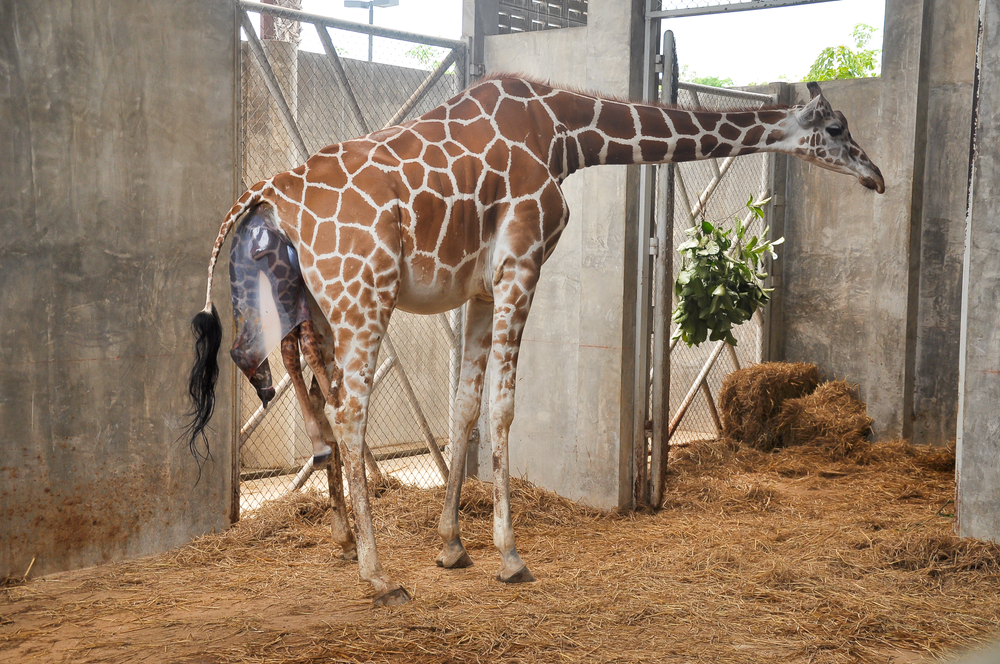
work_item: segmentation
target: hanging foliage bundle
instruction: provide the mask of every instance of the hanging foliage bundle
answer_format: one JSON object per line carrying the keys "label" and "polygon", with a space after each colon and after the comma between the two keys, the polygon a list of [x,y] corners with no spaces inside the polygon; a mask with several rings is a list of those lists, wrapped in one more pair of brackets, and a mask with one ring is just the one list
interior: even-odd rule
{"label": "hanging foliage bundle", "polygon": [[[712,341],[723,340],[734,346],[738,345],[731,329],[748,320],[756,310],[768,302],[771,289],[763,289],[762,282],[768,276],[763,270],[765,256],[778,257],[772,248],[783,242],[784,238],[773,241],[766,240],[769,228],[765,228],[761,236],[748,235],[747,228],[737,215],[734,228],[724,230],[704,219],[686,231],[689,239],[677,248],[683,261],[674,288],[678,304],[671,317],[677,328],[672,337],[682,339],[688,346],[697,345],[708,339]],[[754,203],[751,196],[746,205],[753,218],[764,219],[763,207],[770,199]]]}

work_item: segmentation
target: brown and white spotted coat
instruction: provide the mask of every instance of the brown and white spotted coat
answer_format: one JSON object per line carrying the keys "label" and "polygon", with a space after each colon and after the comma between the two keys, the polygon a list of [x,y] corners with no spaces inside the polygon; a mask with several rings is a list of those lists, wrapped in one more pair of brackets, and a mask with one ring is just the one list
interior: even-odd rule
{"label": "brown and white spotted coat", "polygon": [[[593,165],[677,162],[767,151],[790,153],[829,169],[854,175],[866,188],[884,190],[880,173],[850,136],[844,118],[834,112],[815,86],[811,102],[800,107],[712,112],[638,104],[552,87],[543,83],[505,75],[484,80],[419,119],[320,150],[303,165],[253,186],[232,208],[223,223],[211,260],[209,283],[217,255],[232,224],[253,204],[266,203],[279,227],[297,249],[305,282],[332,329],[331,349],[343,374],[325,408],[343,452],[356,521],[360,575],[374,585],[378,604],[405,602],[409,595],[382,571],[376,550],[361,452],[377,352],[394,309],[432,315],[467,303],[464,355],[456,414],[450,426],[454,468],[464,468],[467,440],[479,409],[487,361],[492,375],[488,393],[495,483],[494,541],[501,555],[500,581],[516,582],[534,579],[516,551],[509,504],[508,431],[513,417],[515,373],[521,336],[544,259],[551,254],[570,215],[559,184],[576,170]],[[439,532],[445,542],[437,564],[450,568],[472,564],[459,537],[458,508],[462,472],[451,472]]]}

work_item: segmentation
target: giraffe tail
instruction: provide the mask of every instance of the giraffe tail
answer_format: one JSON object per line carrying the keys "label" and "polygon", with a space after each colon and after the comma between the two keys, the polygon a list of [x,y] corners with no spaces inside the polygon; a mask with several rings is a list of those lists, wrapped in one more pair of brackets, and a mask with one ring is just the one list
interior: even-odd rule
{"label": "giraffe tail", "polygon": [[[211,457],[205,430],[214,412],[215,404],[215,388],[219,373],[218,353],[222,340],[222,327],[220,318],[212,300],[212,286],[215,266],[226,238],[236,221],[260,201],[260,194],[247,192],[231,209],[223,221],[219,235],[214,245],[209,265],[207,296],[205,308],[195,316],[192,322],[192,329],[195,339],[195,358],[189,377],[188,391],[192,404],[192,409],[189,413],[191,419],[186,428],[185,433],[191,453],[199,463],[199,469],[202,462]],[[198,448],[199,437],[204,443],[204,451]]]}

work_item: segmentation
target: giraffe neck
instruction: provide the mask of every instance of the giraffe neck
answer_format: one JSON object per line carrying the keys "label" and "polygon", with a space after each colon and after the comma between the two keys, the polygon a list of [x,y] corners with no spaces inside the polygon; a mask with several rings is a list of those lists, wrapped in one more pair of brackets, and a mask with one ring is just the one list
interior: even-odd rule
{"label": "giraffe neck", "polygon": [[795,146],[786,145],[787,123],[794,120],[787,109],[740,110],[719,112],[679,109],[602,99],[576,93],[558,91],[549,98],[547,105],[557,122],[550,164],[554,173],[563,178],[581,168],[598,165],[672,163],[749,154],[763,151],[792,152]]}

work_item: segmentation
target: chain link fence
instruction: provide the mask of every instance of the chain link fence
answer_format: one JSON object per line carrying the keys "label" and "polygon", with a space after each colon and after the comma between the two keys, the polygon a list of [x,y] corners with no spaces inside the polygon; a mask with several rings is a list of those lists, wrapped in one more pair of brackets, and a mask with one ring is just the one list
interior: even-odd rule
{"label": "chain link fence", "polygon": [[[459,42],[429,38],[300,13],[297,0],[280,0],[279,7],[241,1],[242,143],[242,175],[244,188],[298,165],[320,148],[418,117],[458,93],[464,86],[464,46]],[[441,466],[428,451],[433,447],[443,449],[448,439],[449,410],[453,387],[457,382],[460,318],[457,312],[435,316],[417,316],[398,311],[393,316],[381,353],[370,404],[366,441],[382,471],[406,483],[427,486],[443,483]],[[269,358],[278,394],[265,411],[245,377],[240,377],[240,504],[244,513],[306,481],[325,490],[325,472],[309,476],[312,451],[294,391],[290,386],[278,351]],[[308,385],[313,376],[307,367],[303,370]]]}
{"label": "chain link fence", "polygon": [[[675,165],[674,185],[673,263],[672,285],[682,267],[676,248],[688,239],[684,231],[704,218],[726,229],[733,228],[736,215],[747,225],[749,234],[760,235],[768,223],[768,216],[761,220],[749,214],[746,205],[749,198],[759,201],[770,197],[770,178],[774,156],[770,152],[727,159],[690,162]],[[671,438],[671,444],[716,437],[722,429],[715,403],[723,380],[731,371],[763,361],[763,317],[760,309],[751,319],[733,331],[739,345],[735,349],[722,342],[707,342],[691,348],[677,341],[670,352],[670,421],[681,418]],[[683,83],[679,83],[678,105],[718,110],[730,108],[753,108],[775,103],[771,96]],[[707,365],[709,369],[703,381],[698,380]],[[671,309],[677,308],[675,295]]]}

